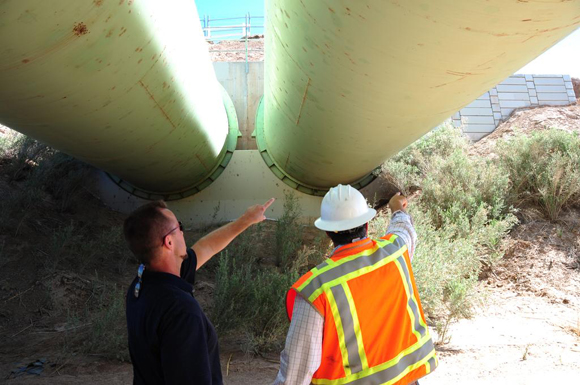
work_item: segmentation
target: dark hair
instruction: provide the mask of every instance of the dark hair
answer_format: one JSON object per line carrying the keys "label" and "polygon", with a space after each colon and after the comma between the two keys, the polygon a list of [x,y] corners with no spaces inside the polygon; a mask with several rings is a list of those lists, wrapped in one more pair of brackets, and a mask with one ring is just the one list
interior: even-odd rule
{"label": "dark hair", "polygon": [[151,262],[154,250],[157,246],[161,246],[162,240],[169,221],[162,211],[168,207],[164,201],[158,200],[144,205],[135,210],[125,219],[123,229],[125,239],[130,249],[141,262],[147,265]]}
{"label": "dark hair", "polygon": [[327,231],[328,236],[330,237],[333,242],[335,246],[350,244],[354,240],[358,238],[363,238],[367,236],[367,224],[365,223],[364,225],[351,229],[343,231],[337,232]]}

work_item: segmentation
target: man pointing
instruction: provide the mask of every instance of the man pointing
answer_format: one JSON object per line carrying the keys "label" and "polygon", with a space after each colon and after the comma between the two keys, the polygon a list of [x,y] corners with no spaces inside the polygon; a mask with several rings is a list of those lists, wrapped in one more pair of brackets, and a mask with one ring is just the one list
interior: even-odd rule
{"label": "man pointing", "polygon": [[425,320],[416,287],[411,264],[416,241],[416,235],[410,216],[406,213],[407,199],[398,193],[388,202],[393,215],[384,237],[374,240],[367,237],[368,223],[374,218],[376,211],[368,207],[366,201],[360,192],[350,186],[337,185],[326,194],[321,205],[321,216],[314,225],[327,233],[336,248],[325,261],[300,278],[291,288],[287,296],[287,311],[291,322],[281,360],[280,370],[274,384],[302,385],[313,384],[391,384],[403,385],[412,384],[435,369],[438,362]]}
{"label": "man pointing", "polygon": [[263,205],[252,206],[238,219],[212,232],[200,239],[190,248],[185,243],[182,225],[162,201],[151,202],[139,208],[129,215],[124,224],[124,236],[131,250],[142,263],[138,270],[138,275],[131,284],[127,294],[126,308],[129,349],[134,371],[134,384],[177,384],[222,385],[222,378],[216,332],[194,297],[193,288],[196,270],[227,246],[233,239],[253,224],[263,221],[266,209],[274,202],[273,198]]}

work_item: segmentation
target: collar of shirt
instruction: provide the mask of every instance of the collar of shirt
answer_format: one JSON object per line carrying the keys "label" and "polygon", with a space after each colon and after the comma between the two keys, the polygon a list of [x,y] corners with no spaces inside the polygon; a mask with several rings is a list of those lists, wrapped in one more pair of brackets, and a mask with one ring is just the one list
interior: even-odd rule
{"label": "collar of shirt", "polygon": [[184,291],[189,293],[193,293],[193,286],[183,279],[182,278],[172,274],[163,272],[151,271],[146,269],[143,274],[142,281],[142,286],[148,285],[163,284],[167,284],[175,286]]}
{"label": "collar of shirt", "polygon": [[329,257],[331,257],[339,253],[347,250],[361,245],[370,239],[367,236],[351,243],[344,245],[340,245],[336,247],[330,255]]}

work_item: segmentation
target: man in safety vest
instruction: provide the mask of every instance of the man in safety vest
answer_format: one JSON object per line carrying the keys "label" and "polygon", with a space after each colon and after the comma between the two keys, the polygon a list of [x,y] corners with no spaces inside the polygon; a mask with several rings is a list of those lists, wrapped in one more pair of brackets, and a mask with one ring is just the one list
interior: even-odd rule
{"label": "man in safety vest", "polygon": [[337,185],[326,194],[321,205],[321,217],[315,221],[315,226],[328,234],[335,246],[333,253],[322,263],[301,277],[289,290],[286,303],[288,315],[291,320],[285,347],[282,353],[280,370],[274,384],[412,384],[435,369],[438,361],[421,306],[410,262],[415,248],[416,236],[410,216],[406,213],[407,199],[399,193],[390,200],[389,206],[392,211],[392,219],[384,237],[374,240],[367,238],[368,222],[376,216],[376,211],[368,207],[365,199],[360,192],[350,186]]}

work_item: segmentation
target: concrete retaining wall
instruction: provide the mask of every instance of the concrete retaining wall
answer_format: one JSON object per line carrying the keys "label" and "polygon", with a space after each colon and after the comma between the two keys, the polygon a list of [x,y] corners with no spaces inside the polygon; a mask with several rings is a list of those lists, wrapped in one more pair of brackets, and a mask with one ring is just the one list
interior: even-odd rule
{"label": "concrete retaining wall", "polygon": [[264,62],[250,62],[246,64],[245,62],[214,62],[213,64],[217,79],[224,87],[230,96],[236,109],[241,135],[238,139],[237,150],[250,150],[257,149],[256,141],[252,136],[255,126],[255,118],[258,105],[260,100],[263,95],[264,83]]}
{"label": "concrete retaining wall", "polygon": [[576,101],[570,76],[566,75],[513,75],[487,92],[464,108],[452,116],[453,124],[457,127],[463,127],[463,131],[473,140],[478,140],[494,131],[501,121],[507,119],[513,110],[517,108],[545,105],[567,105]]}

